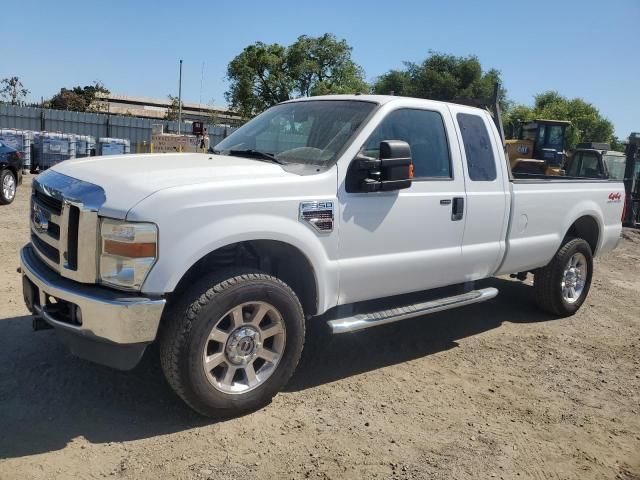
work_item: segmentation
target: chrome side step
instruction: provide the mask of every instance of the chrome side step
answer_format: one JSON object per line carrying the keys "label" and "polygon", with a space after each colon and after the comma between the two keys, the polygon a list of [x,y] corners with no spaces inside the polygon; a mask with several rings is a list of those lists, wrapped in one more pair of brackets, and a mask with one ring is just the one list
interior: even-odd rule
{"label": "chrome side step", "polygon": [[327,322],[331,328],[333,334],[351,332],[386,324],[420,316],[441,311],[481,302],[494,298],[498,293],[497,288],[486,288],[452,296],[430,301],[393,308],[375,312],[357,314],[352,316],[331,320]]}

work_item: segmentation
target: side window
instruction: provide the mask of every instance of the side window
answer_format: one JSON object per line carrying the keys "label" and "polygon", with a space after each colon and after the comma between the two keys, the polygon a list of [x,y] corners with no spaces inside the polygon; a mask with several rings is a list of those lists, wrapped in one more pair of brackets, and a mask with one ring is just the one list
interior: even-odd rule
{"label": "side window", "polygon": [[606,165],[610,179],[622,181],[624,178],[625,173],[626,161],[625,157],[621,155],[605,155],[603,158],[604,162]]}
{"label": "side window", "polygon": [[578,176],[590,178],[595,178],[599,176],[598,159],[598,155],[593,152],[582,152],[582,159],[580,171]]}
{"label": "side window", "polygon": [[581,152],[574,154],[574,155],[570,163],[569,168],[567,171],[567,176],[575,177],[579,176],[580,166],[580,165],[582,161],[582,152]]}
{"label": "side window", "polygon": [[410,144],[415,178],[452,178],[449,151],[444,123],[440,113],[432,111],[413,109],[400,109],[392,112],[384,118],[371,135],[363,148],[363,153],[368,156],[379,159],[379,145],[381,141],[390,140],[401,140]]}
{"label": "side window", "polygon": [[496,170],[495,161],[490,139],[489,134],[483,120],[480,116],[472,114],[458,113],[457,120],[460,127],[466,155],[467,164],[470,180],[475,181],[492,181],[496,179]]}

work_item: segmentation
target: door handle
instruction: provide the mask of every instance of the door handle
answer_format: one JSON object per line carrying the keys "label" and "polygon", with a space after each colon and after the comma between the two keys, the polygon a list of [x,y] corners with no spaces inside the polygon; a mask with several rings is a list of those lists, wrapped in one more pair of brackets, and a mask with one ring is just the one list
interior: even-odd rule
{"label": "door handle", "polygon": [[462,220],[464,213],[464,197],[453,197],[452,211],[451,220],[456,221]]}

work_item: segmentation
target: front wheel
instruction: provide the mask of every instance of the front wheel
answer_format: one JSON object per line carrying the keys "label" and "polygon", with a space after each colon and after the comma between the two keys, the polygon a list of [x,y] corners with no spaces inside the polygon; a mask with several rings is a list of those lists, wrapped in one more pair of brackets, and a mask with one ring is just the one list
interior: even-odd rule
{"label": "front wheel", "polygon": [[169,384],[184,401],[195,410],[205,416],[230,416],[257,409],[269,402],[274,395],[284,387],[296,368],[303,348],[305,331],[304,315],[296,294],[284,283],[276,278],[260,272],[236,273],[217,275],[204,279],[187,291],[169,312],[160,335],[161,364]]}
{"label": "front wheel", "polygon": [[593,269],[593,256],[591,248],[585,240],[576,238],[568,241],[561,247],[548,265],[536,271],[534,279],[535,298],[538,305],[541,309],[558,316],[569,316],[574,314],[581,306],[587,297],[591,284]]}
{"label": "front wheel", "polygon": [[0,170],[0,205],[6,205],[12,203],[15,198],[16,193],[17,183],[16,176],[9,170]]}

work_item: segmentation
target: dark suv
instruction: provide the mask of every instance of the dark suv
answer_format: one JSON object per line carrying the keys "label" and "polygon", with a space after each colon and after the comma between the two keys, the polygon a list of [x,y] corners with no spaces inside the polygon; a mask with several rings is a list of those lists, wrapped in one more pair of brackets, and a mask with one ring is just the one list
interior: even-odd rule
{"label": "dark suv", "polygon": [[17,186],[22,183],[22,176],[23,162],[21,153],[1,142],[0,143],[0,205],[6,205],[12,203],[15,198]]}

